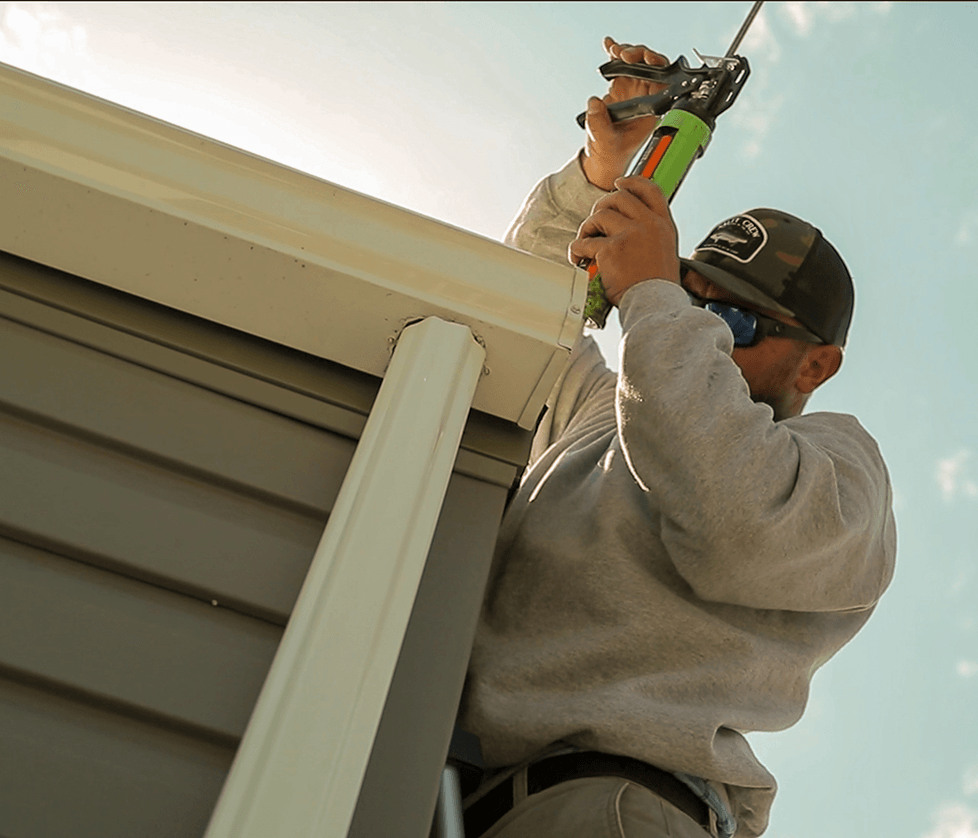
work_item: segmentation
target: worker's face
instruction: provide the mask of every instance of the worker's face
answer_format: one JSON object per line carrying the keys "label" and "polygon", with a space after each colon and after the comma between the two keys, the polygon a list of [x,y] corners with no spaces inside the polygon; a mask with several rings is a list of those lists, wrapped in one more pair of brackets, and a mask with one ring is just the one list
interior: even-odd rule
{"label": "worker's face", "polygon": [[[770,405],[774,410],[776,420],[799,415],[812,391],[835,372],[841,362],[841,352],[838,347],[807,344],[788,338],[770,336],[751,347],[734,347],[731,357],[742,372],[754,401]],[[800,322],[773,311],[759,308],[743,301],[735,295],[710,282],[694,271],[688,271],[683,280],[684,287],[702,298],[734,304],[791,325],[802,326]]]}

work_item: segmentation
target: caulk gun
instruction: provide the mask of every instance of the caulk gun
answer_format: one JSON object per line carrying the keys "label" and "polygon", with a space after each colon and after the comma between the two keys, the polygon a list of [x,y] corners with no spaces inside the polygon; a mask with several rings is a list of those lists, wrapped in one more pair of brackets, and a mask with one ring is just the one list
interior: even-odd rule
{"label": "caulk gun", "polygon": [[[734,53],[764,1],[756,1],[724,57],[703,56],[696,52],[703,65],[693,69],[683,55],[666,67],[627,63],[618,59],[606,63],[598,69],[605,78],[631,77],[668,85],[661,93],[611,104],[607,108],[613,122],[654,114],[661,117],[653,134],[637,157],[628,175],[640,175],[655,181],[670,202],[695,161],[705,152],[714,131],[716,117],[731,106],[742,89],[750,71],[747,59]],[[587,269],[590,277],[584,313],[588,325],[603,329],[611,307],[605,295],[596,263],[583,259],[579,266]],[[576,118],[583,128],[585,114]]]}

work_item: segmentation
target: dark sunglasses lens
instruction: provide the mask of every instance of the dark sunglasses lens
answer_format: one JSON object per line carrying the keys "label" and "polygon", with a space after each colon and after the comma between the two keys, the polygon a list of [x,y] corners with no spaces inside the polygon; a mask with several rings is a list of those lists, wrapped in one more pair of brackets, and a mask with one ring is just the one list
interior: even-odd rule
{"label": "dark sunglasses lens", "polygon": [[757,327],[757,320],[753,313],[732,306],[711,302],[704,307],[723,319],[733,332],[735,346],[747,346],[753,341]]}

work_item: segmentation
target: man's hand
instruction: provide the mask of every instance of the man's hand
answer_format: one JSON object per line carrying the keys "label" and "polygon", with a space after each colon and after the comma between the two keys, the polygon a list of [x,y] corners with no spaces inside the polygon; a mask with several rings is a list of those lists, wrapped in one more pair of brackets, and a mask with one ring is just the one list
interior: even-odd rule
{"label": "man's hand", "polygon": [[[666,85],[631,78],[616,78],[611,81],[608,94],[601,99],[592,96],[588,103],[585,127],[587,134],[582,160],[584,174],[591,183],[607,191],[611,190],[615,179],[623,175],[631,159],[654,130],[657,120],[654,116],[643,117],[612,124],[606,105],[611,103],[654,94],[666,89]],[[666,66],[669,62],[666,57],[645,47],[619,44],[608,36],[604,40],[604,48],[610,57],[623,60],[629,63],[644,63],[656,66]]]}
{"label": "man's hand", "polygon": [[679,282],[679,265],[676,230],[665,195],[655,183],[639,176],[617,179],[612,185],[618,190],[596,201],[590,216],[581,225],[577,237],[569,246],[569,258],[575,265],[583,258],[596,261],[607,299],[616,306],[625,292],[640,281],[656,278]]}

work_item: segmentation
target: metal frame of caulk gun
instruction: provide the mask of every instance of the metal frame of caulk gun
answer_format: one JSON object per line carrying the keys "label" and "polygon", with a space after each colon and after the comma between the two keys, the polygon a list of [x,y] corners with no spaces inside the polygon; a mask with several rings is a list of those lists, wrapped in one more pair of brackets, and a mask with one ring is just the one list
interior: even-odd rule
{"label": "metal frame of caulk gun", "polygon": [[[663,116],[628,174],[645,176],[659,185],[668,200],[672,199],[694,162],[705,152],[713,133],[716,117],[731,106],[745,83],[750,71],[747,59],[734,54],[764,0],[755,3],[725,56],[716,58],[697,55],[704,62],[700,68],[691,68],[683,56],[665,68],[630,64],[620,60],[610,61],[598,69],[606,79],[624,76],[665,83],[668,89],[658,94],[609,105],[612,121],[654,114]],[[588,270],[590,278],[584,313],[588,325],[602,329],[612,308],[605,295],[596,264],[583,261],[579,266]],[[583,126],[583,114],[577,119]]]}

